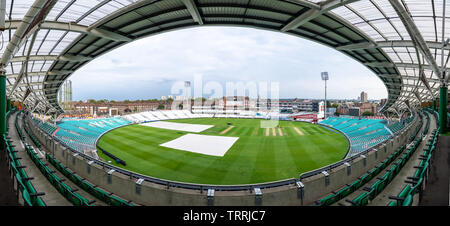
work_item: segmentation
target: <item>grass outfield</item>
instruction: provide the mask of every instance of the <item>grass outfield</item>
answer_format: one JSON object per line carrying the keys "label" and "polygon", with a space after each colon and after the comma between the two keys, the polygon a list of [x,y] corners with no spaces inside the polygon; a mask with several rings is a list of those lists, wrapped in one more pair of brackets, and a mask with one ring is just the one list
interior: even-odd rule
{"label": "grass outfield", "polygon": [[[116,164],[111,158],[98,151],[99,157],[117,166],[142,174],[168,180],[193,183],[226,185],[260,183],[298,177],[302,173],[339,161],[345,156],[348,148],[348,142],[344,135],[332,132],[318,125],[301,122],[280,121],[281,129],[276,128],[267,132],[265,128],[260,128],[260,119],[254,119],[199,118],[201,119],[190,119],[168,120],[172,122],[211,125],[215,126],[198,134],[207,135],[240,137],[222,158],[163,147],[159,145],[187,134],[187,132],[163,129],[139,125],[126,126],[112,131],[104,135],[99,141],[98,146],[127,162],[126,166]],[[226,123],[232,123],[232,128]]]}

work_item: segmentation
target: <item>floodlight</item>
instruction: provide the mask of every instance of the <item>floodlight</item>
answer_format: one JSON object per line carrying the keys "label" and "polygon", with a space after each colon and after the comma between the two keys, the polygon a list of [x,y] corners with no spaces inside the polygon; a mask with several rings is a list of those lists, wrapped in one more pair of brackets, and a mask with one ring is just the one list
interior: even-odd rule
{"label": "floodlight", "polygon": [[329,80],[328,72],[321,72],[321,74],[322,80],[327,81],[325,80]]}

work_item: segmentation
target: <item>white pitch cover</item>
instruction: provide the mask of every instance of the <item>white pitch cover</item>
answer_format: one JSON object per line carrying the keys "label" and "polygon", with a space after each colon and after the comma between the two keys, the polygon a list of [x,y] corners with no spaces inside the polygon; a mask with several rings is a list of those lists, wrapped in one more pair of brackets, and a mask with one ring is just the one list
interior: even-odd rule
{"label": "white pitch cover", "polygon": [[223,157],[225,154],[239,138],[239,137],[214,136],[194,134],[187,134],[174,140],[173,140],[160,145],[161,146],[179,150],[187,151],[202,154]]}

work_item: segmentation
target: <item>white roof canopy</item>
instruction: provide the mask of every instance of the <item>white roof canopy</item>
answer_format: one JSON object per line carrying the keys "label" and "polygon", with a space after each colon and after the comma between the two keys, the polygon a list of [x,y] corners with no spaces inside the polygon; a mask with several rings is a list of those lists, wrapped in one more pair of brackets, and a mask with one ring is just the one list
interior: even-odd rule
{"label": "white roof canopy", "polygon": [[[450,38],[450,16],[444,16],[447,26],[443,27],[444,9],[442,0],[262,0],[80,0],[15,0],[6,2],[6,18],[5,29],[2,33],[3,40],[0,51],[1,63],[7,74],[7,93],[11,99],[22,101],[28,89],[32,91],[24,101],[29,108],[34,108],[37,102],[39,111],[62,112],[57,100],[57,92],[62,83],[75,71],[91,60],[113,49],[137,39],[173,30],[196,26],[224,25],[229,26],[244,26],[283,32],[318,42],[336,49],[362,63],[372,71],[383,81],[388,91],[388,101],[381,111],[391,111],[408,108],[404,101],[408,100],[411,107],[419,105],[421,101],[430,101],[438,96],[440,83],[449,83],[449,78],[442,78],[442,71],[446,69],[450,54],[450,45],[443,48],[443,39]],[[444,10],[450,14],[450,3]]]}

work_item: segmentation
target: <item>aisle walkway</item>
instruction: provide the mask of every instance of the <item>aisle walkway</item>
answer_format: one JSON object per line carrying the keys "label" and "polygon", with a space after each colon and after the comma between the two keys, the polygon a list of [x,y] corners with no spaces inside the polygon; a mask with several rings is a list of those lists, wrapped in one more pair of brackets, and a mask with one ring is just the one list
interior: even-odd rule
{"label": "aisle walkway", "polygon": [[[25,170],[28,176],[35,178],[31,181],[35,189],[39,192],[44,192],[46,195],[40,196],[47,206],[68,206],[72,205],[66,198],[59,193],[56,189],[41,172],[36,166],[35,164],[27,154],[23,145],[16,130],[14,123],[15,115],[18,113],[14,113],[10,118],[8,123],[9,127],[9,135],[12,141],[15,146],[15,150],[18,151],[17,154],[20,159],[21,163],[26,166]],[[20,118],[17,119],[20,120]]]}
{"label": "aisle walkway", "polygon": [[424,206],[450,206],[450,140],[450,136],[439,136],[437,148],[433,154],[432,161],[431,169],[426,185],[426,189],[423,193],[422,199],[419,205]]}
{"label": "aisle walkway", "polygon": [[[411,156],[409,160],[404,166],[392,182],[388,184],[384,190],[369,204],[372,206],[386,206],[391,200],[388,196],[395,196],[400,193],[401,190],[405,187],[407,178],[413,176],[416,170],[415,166],[418,166],[420,162],[419,157],[424,153],[423,151],[429,138],[430,138],[431,134],[436,127],[434,114],[430,114],[430,123],[428,132],[425,138],[417,148],[413,155]],[[426,124],[426,116],[424,116],[424,122],[423,126],[421,130],[417,136],[421,136],[423,132],[424,128]],[[417,200],[415,200],[414,205],[418,205]]]}
{"label": "aisle walkway", "polygon": [[9,173],[7,159],[4,155],[3,151],[0,155],[0,206],[16,206],[20,205],[18,201],[17,196],[14,190],[14,185]]}

